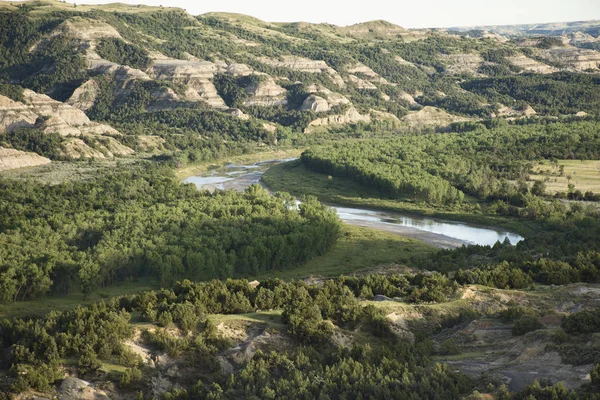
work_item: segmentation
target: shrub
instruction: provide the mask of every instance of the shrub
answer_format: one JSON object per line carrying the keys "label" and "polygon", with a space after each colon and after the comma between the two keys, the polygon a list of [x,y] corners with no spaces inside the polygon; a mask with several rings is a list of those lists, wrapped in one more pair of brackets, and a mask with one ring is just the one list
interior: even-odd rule
{"label": "shrub", "polygon": [[544,327],[542,323],[534,316],[524,316],[515,322],[512,328],[512,334],[516,336],[521,336],[527,333],[540,329]]}

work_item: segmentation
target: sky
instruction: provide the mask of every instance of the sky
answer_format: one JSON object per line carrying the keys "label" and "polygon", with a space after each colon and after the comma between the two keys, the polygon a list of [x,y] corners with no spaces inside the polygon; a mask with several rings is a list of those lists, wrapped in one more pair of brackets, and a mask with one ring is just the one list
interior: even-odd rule
{"label": "sky", "polygon": [[[383,19],[407,28],[472,26],[477,25],[496,25],[559,22],[600,19],[600,0],[497,0],[493,1],[479,0],[304,0],[297,1],[275,0],[176,0],[172,1],[160,0],[120,0],[125,3],[180,7],[195,15],[216,11],[247,14],[269,22],[294,22],[301,21],[317,23],[325,22],[343,26],[365,21]],[[76,3],[110,3],[116,0],[83,0]]]}

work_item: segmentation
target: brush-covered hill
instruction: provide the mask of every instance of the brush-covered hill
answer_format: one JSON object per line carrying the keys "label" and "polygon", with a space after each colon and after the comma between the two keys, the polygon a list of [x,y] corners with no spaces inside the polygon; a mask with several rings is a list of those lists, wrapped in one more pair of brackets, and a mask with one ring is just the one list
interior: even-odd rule
{"label": "brush-covered hill", "polygon": [[[258,146],[305,142],[307,137],[335,132],[370,131],[415,131],[447,128],[452,123],[486,120],[495,118],[512,119],[552,116],[597,114],[600,109],[600,53],[592,48],[577,47],[577,40],[550,36],[510,39],[495,33],[452,33],[429,30],[408,30],[385,21],[373,21],[345,27],[323,24],[265,22],[249,16],[220,13],[193,16],[180,9],[117,4],[76,6],[56,1],[0,3],[0,147],[32,152],[53,159],[109,158],[141,153],[168,155],[180,164],[250,151]],[[595,36],[581,33],[579,39],[596,42]]]}

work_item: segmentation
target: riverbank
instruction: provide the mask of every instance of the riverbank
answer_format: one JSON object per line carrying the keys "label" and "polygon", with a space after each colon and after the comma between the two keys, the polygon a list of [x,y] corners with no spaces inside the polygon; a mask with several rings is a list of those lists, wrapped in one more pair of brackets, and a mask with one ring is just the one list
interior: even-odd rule
{"label": "riverbank", "polygon": [[322,202],[351,207],[358,207],[366,209],[392,211],[417,216],[444,219],[474,224],[484,228],[501,228],[516,232],[525,237],[539,230],[539,225],[530,221],[519,221],[495,215],[485,214],[478,210],[479,206],[476,202],[471,202],[472,210],[464,211],[431,207],[424,203],[417,203],[386,198],[375,190],[360,185],[346,178],[335,178],[308,170],[300,161],[296,160],[272,166],[264,173],[262,180],[272,191],[285,191],[295,196],[310,195],[315,196]]}
{"label": "riverbank", "polygon": [[195,164],[189,164],[176,170],[176,176],[179,180],[183,180],[191,176],[201,174],[209,170],[218,168],[230,164],[250,164],[258,162],[279,159],[298,158],[306,148],[291,148],[287,149],[276,149],[255,153],[229,157],[220,160],[203,162]]}

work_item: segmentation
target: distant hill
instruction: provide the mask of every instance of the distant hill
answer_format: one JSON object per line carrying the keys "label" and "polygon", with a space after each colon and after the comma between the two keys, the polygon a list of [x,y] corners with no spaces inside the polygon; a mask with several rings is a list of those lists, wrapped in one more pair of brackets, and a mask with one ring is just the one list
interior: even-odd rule
{"label": "distant hill", "polygon": [[[240,14],[216,13],[194,16],[178,8],[119,5],[75,5],[51,0],[18,3],[0,2],[0,135],[30,130],[29,139],[39,134],[58,135],[59,150],[40,155],[57,158],[113,157],[136,152],[167,153],[183,162],[206,159],[254,145],[273,145],[280,141],[301,140],[306,133],[350,132],[356,129],[402,131],[446,129],[453,122],[469,123],[492,118],[508,119],[599,113],[598,77],[600,61],[597,38],[590,33],[600,24],[596,21],[573,23],[454,30],[408,30],[385,21],[374,21],[343,27],[328,24],[292,23],[271,23]],[[1,145],[18,148],[16,139],[3,138]],[[28,151],[37,145],[18,149]]]}
{"label": "distant hill", "polygon": [[534,36],[538,35],[559,36],[571,34],[579,32],[598,37],[600,34],[600,20],[592,20],[588,21],[561,22],[553,23],[510,25],[483,26],[467,27],[460,27],[450,28],[450,30],[458,31],[481,30],[496,33],[501,35],[516,36]]}

